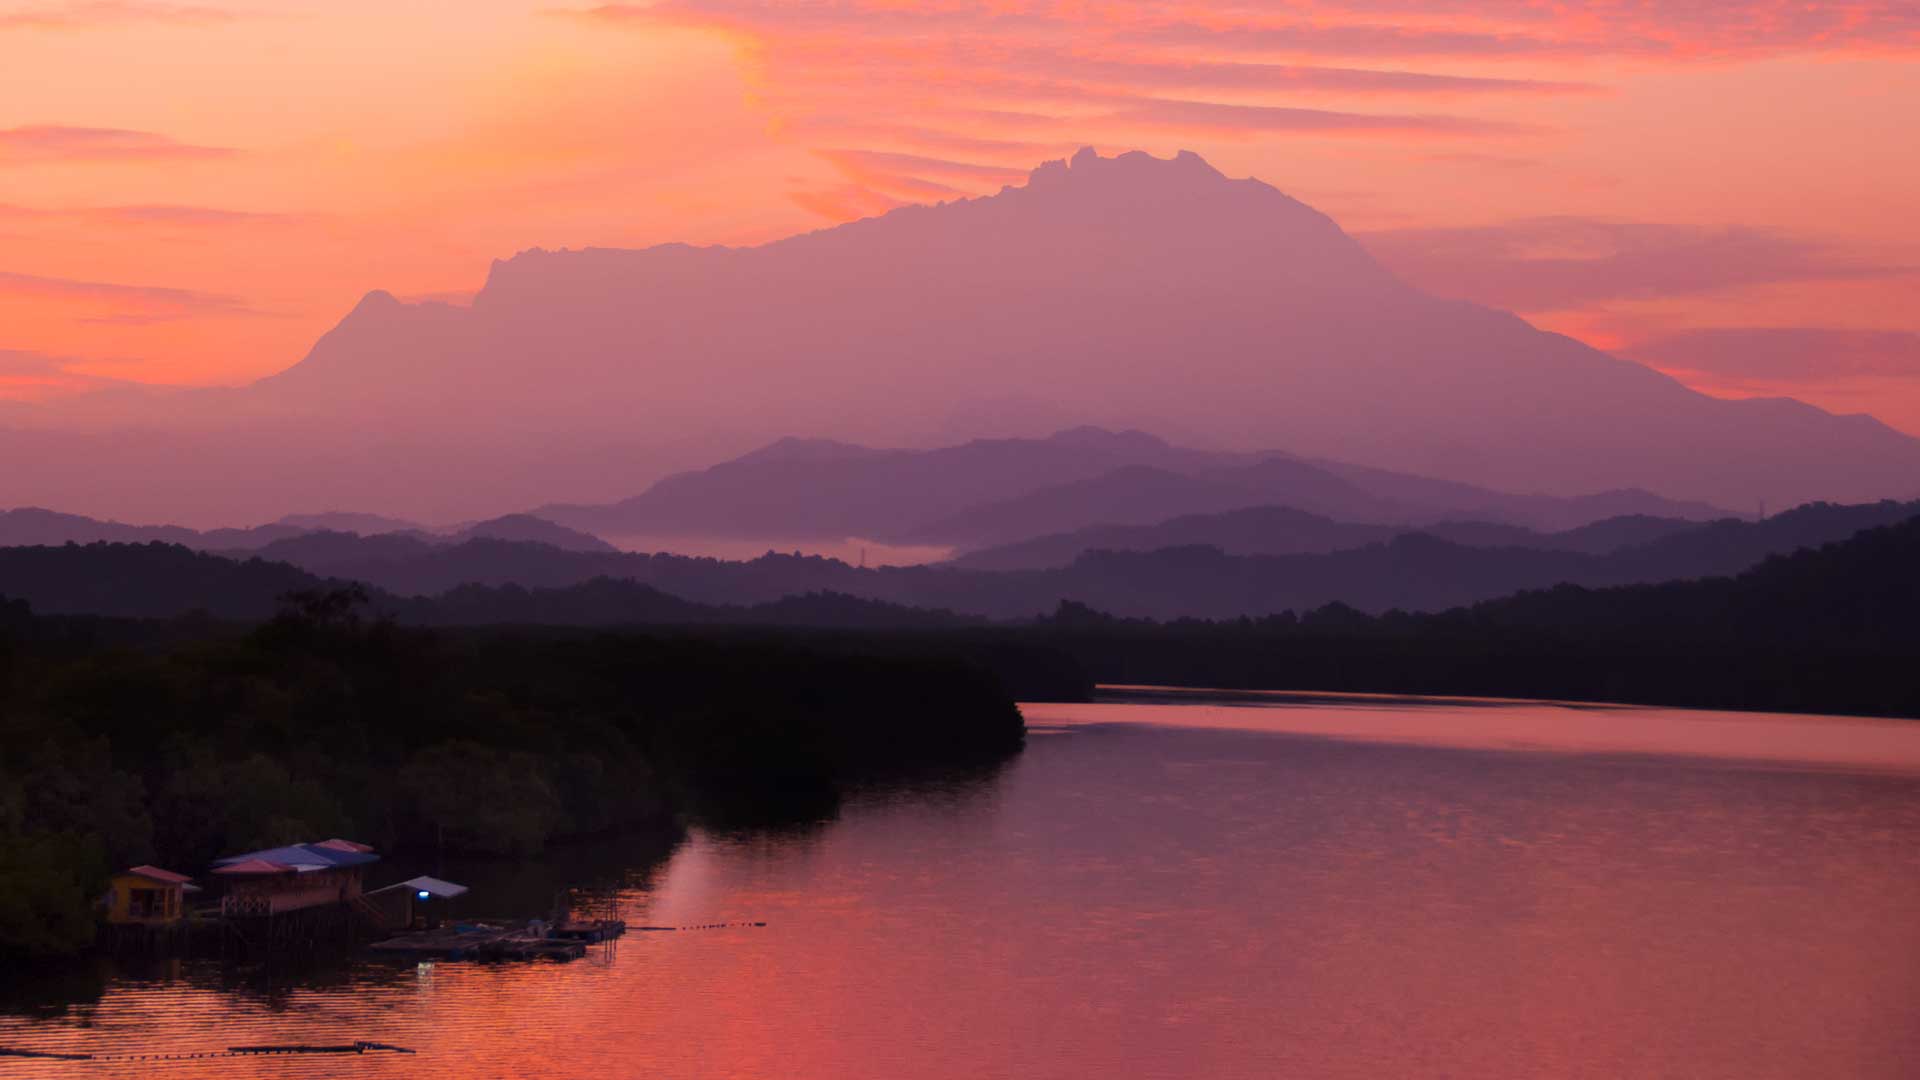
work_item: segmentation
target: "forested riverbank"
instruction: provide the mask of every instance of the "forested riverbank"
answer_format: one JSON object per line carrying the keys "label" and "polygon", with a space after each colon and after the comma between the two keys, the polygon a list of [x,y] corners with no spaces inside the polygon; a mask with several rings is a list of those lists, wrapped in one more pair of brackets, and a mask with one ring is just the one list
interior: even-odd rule
{"label": "forested riverbank", "polygon": [[1024,632],[1027,643],[1071,655],[1096,682],[1203,687],[1498,696],[1747,710],[1920,717],[1920,681],[1913,676],[1920,649],[1920,519],[1861,532],[1848,540],[1773,558],[1737,576],[1601,589],[1562,585],[1438,613],[1369,615],[1340,605],[1258,619],[1159,622],[1121,619],[1070,602]]}
{"label": "forested riverbank", "polygon": [[829,811],[844,784],[901,770],[991,760],[1019,749],[1025,730],[1012,693],[988,668],[953,651],[822,636],[510,630],[438,631],[365,617],[352,591],[306,594],[275,619],[256,625],[35,618],[15,604],[0,616],[0,953],[58,953],[83,947],[93,935],[92,903],[111,869],[147,861],[197,874],[217,855],[317,837],[349,836],[381,847],[525,856],[559,839],[631,828],[671,829],[691,818],[740,824]]}

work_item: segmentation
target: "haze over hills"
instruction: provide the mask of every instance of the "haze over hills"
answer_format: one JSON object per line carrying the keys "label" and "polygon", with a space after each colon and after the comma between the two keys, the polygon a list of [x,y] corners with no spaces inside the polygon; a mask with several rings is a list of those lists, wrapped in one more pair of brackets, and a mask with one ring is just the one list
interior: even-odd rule
{"label": "haze over hills", "polygon": [[[530,612],[565,623],[620,621],[619,588],[589,585],[604,580],[645,587],[685,603],[746,607],[812,594],[834,594],[914,608],[1002,619],[1035,618],[1069,599],[1120,615],[1160,618],[1258,616],[1339,602],[1364,611],[1445,609],[1526,589],[1569,583],[1594,587],[1738,573],[1768,557],[1920,514],[1920,504],[1888,503],[1849,506],[1811,505],[1756,523],[1725,519],[1597,553],[1577,549],[1628,538],[1645,524],[1604,522],[1555,550],[1534,534],[1531,546],[1472,546],[1417,532],[1334,552],[1237,555],[1198,545],[1139,551],[1088,550],[1057,568],[998,571],[926,566],[865,569],[818,556],[768,555],[748,561],[597,551],[565,551],[547,544],[480,538],[440,545],[407,534],[314,533],[277,541],[249,558],[229,553],[246,571],[238,588],[256,609],[276,596],[263,583],[277,582],[259,568],[365,583],[393,597],[464,595],[461,619],[517,618]],[[165,546],[0,547],[0,593],[24,597],[43,610],[74,613],[171,614],[202,605],[213,611],[229,590],[216,560],[196,560],[157,586],[160,608],[141,608],[140,587],[128,564],[151,568]],[[203,603],[189,603],[175,594],[191,576],[203,579],[183,596],[204,595]],[[651,601],[628,616],[635,621],[652,620],[660,609]],[[1461,532],[1498,540],[1504,531],[1477,525]],[[518,594],[548,590],[536,605]],[[107,605],[101,608],[47,606],[71,603]]]}
{"label": "haze over hills", "polygon": [[0,475],[0,501],[187,522],[270,518],[307,505],[354,505],[385,514],[445,521],[549,503],[620,499],[667,472],[801,430],[844,441],[915,447],[954,418],[1015,394],[1065,422],[1147,427],[1181,441],[1243,451],[1264,448],[1512,490],[1569,495],[1631,487],[1728,506],[1911,496],[1920,472],[1920,443],[1863,416],[1839,417],[1787,399],[1723,401],[1500,312],[1425,295],[1394,277],[1324,215],[1259,181],[1227,179],[1194,155],[1101,157],[1089,150],[1036,169],[1025,184],[988,197],[901,210],[754,248],[529,251],[495,264],[470,309],[370,294],[291,369],[238,390],[106,395],[25,410],[0,435],[0,458],[35,464]]}
{"label": "haze over hills", "polygon": [[[1322,553],[1383,543],[1406,530],[1397,526],[1342,522],[1287,507],[1264,506],[1207,514],[1186,515],[1151,525],[1100,525],[967,552],[946,564],[963,569],[990,570],[1043,569],[1068,565],[1088,550],[1153,551],[1171,547],[1209,546],[1233,555],[1266,555]],[[1602,554],[1702,527],[1698,522],[1642,515],[1609,518],[1567,531],[1544,533],[1521,526],[1484,522],[1438,522],[1421,526],[1420,532],[1464,546],[1525,548]]]}
{"label": "haze over hills", "polygon": [[1604,517],[1635,513],[1702,520],[1726,515],[1722,509],[1629,490],[1574,498],[1513,494],[1412,475],[1301,460],[1276,452],[1234,453],[1179,447],[1148,434],[1082,426],[1043,438],[979,440],[930,450],[876,449],[825,440],[783,439],[731,461],[664,479],[639,495],[603,506],[549,505],[533,513],[599,535],[871,538],[905,543],[983,546],[1099,524],[1149,524],[1176,516],[1278,504],[1352,522],[1407,524],[1458,518],[1565,530]]}
{"label": "haze over hills", "polygon": [[514,514],[436,532],[412,523],[378,515],[344,512],[289,515],[276,522],[252,527],[197,530],[175,525],[132,525],[32,507],[0,511],[0,547],[101,543],[172,543],[200,551],[249,552],[320,533],[373,537],[395,550],[409,553],[480,539],[508,540],[549,546],[563,550],[609,552],[618,550],[600,539],[533,516]]}
{"label": "haze over hills", "polygon": [[282,522],[246,528],[221,528],[202,531],[175,525],[132,525],[34,507],[0,510],[0,547],[106,542],[111,543],[138,543],[157,542],[177,544],[201,550],[247,550],[302,533],[301,527]]}

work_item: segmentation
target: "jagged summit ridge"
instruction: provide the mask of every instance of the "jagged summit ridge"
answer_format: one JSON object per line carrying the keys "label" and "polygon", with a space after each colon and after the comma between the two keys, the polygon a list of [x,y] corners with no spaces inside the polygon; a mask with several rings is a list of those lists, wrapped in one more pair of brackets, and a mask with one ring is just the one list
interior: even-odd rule
{"label": "jagged summit ridge", "polygon": [[1037,224],[1024,220],[1035,214],[1083,216],[1111,229],[1116,215],[1124,215],[1121,232],[1151,230],[1156,223],[1145,214],[1174,214],[1177,225],[1207,235],[1208,202],[1228,197],[1255,221],[1290,222],[1291,242],[1309,239],[1320,247],[1321,260],[1364,266],[1383,280],[1389,276],[1327,216],[1258,179],[1230,179],[1192,150],[1180,150],[1171,158],[1159,158],[1138,149],[1106,157],[1085,146],[1069,158],[1044,162],[1031,171],[1025,184],[1004,186],[998,194],[896,208],[883,214],[753,246],[703,245],[669,242],[636,249],[593,247],[548,249],[537,246],[493,262],[476,305],[520,289],[538,287],[531,279],[562,265],[616,273],[650,265],[725,262],[747,252],[780,249],[819,250],[889,232],[923,242],[958,218],[976,227],[1029,228]]}
{"label": "jagged summit ridge", "polygon": [[1069,158],[1046,161],[1029,173],[1027,187],[1042,187],[1073,182],[1090,182],[1098,179],[1154,177],[1162,181],[1172,179],[1214,181],[1227,181],[1226,177],[1192,150],[1180,150],[1171,159],[1161,159],[1140,150],[1129,151],[1110,157],[1103,157],[1091,145],[1082,148]]}

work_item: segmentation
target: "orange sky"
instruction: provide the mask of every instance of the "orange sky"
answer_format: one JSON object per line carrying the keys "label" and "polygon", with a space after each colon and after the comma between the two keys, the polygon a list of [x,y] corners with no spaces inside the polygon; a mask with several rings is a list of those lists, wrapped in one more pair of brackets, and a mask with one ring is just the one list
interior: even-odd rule
{"label": "orange sky", "polygon": [[139,0],[0,0],[0,396],[47,398],[120,379],[197,384],[241,382],[288,366],[370,288],[414,297],[471,293],[493,259],[527,247],[758,241],[914,202],[990,192],[1072,148],[1197,150],[1230,175],[1256,175],[1332,214],[1396,268],[1429,288],[1496,304],[1730,395],[1785,393],[1920,433],[1920,258],[1920,143],[1907,131],[1920,108],[1920,8],[1909,2],[1811,4],[1753,0],[1185,3],[666,0],[658,4],[388,0],[156,3]]}

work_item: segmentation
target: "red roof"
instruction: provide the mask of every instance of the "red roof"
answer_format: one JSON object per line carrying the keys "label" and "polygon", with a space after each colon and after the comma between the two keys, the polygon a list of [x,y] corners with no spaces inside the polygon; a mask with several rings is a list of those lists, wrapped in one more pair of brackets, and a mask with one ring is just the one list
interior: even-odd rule
{"label": "red roof", "polygon": [[215,868],[212,873],[227,875],[259,875],[289,873],[293,871],[293,867],[261,859],[248,859],[239,862]]}
{"label": "red roof", "polygon": [[367,853],[375,850],[371,846],[352,841],[339,838],[332,838],[309,846],[356,853]]}
{"label": "red roof", "polygon": [[145,864],[128,869],[125,873],[168,884],[187,884],[191,879],[187,876],[153,866]]}

